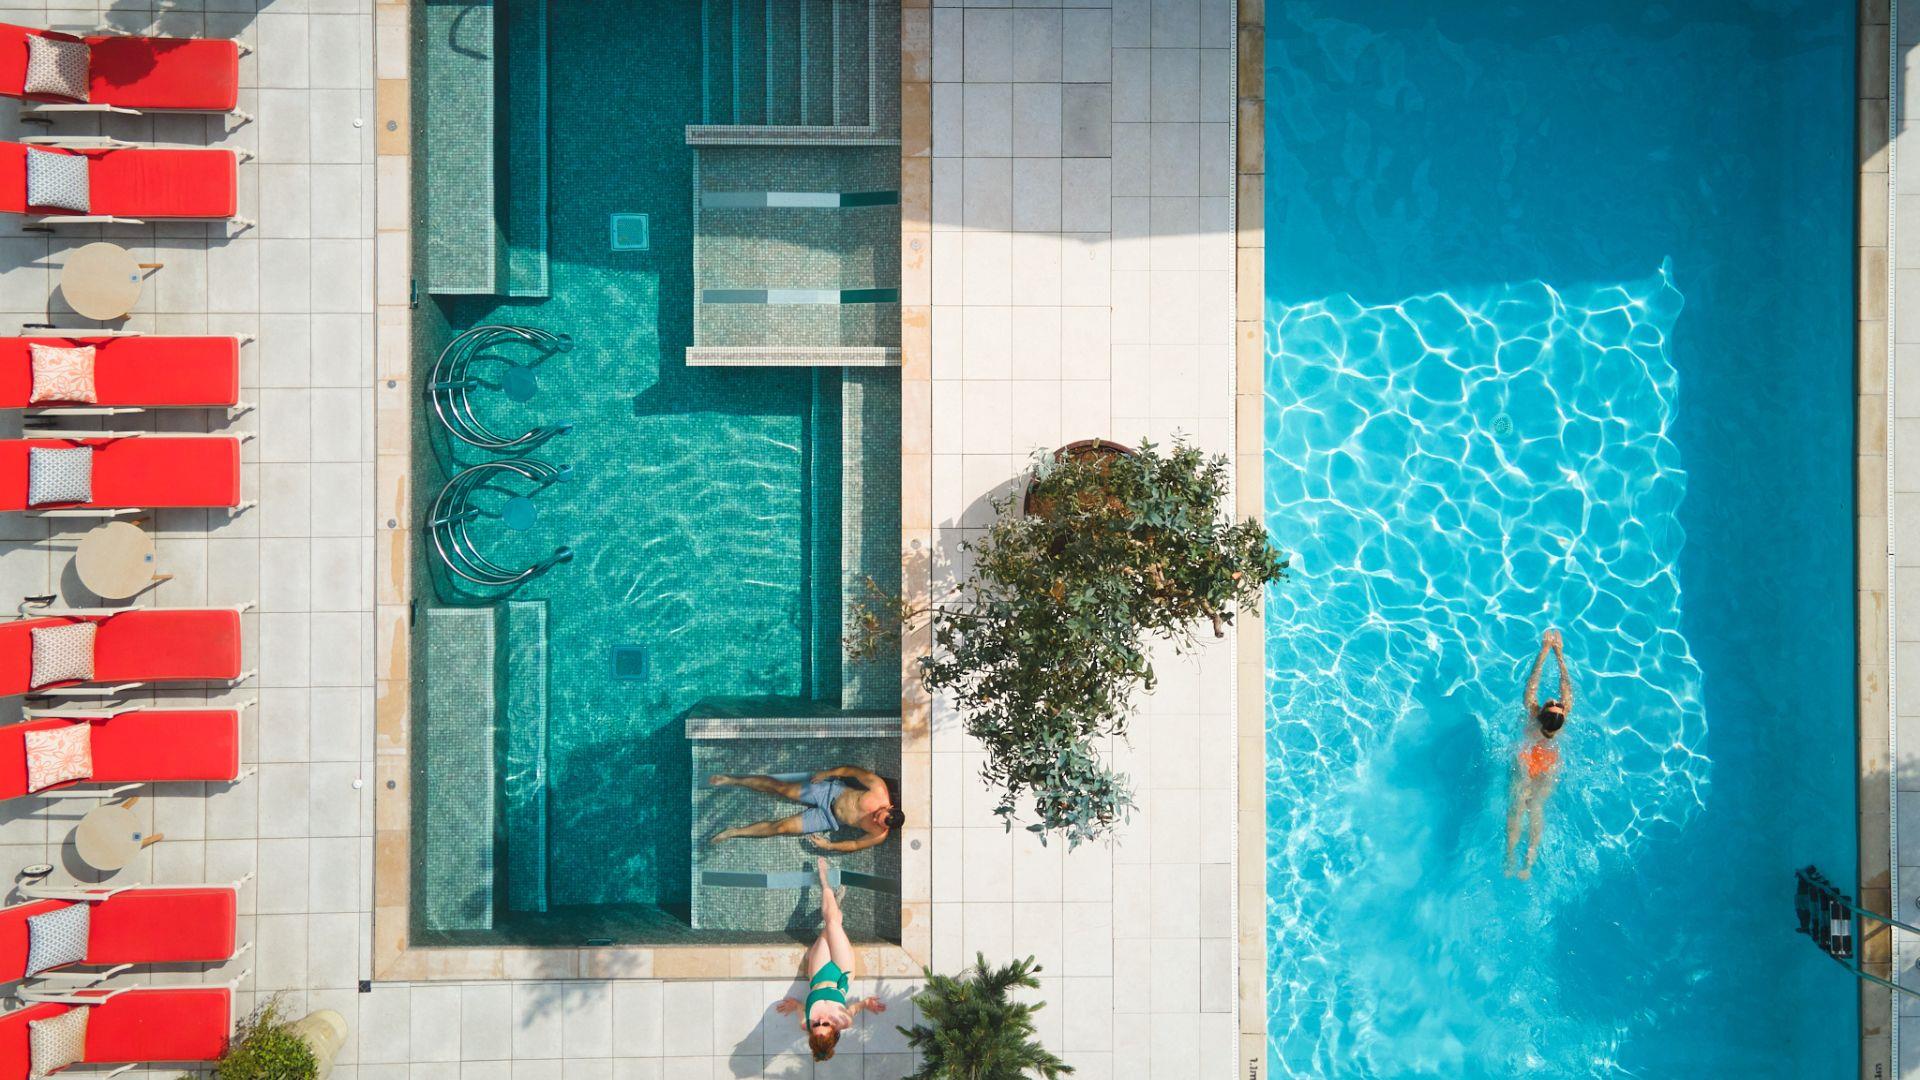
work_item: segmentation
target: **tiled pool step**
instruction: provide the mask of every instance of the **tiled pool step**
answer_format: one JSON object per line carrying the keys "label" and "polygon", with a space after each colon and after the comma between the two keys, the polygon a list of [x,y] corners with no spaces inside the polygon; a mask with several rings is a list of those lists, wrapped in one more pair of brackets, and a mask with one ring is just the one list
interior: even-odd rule
{"label": "tiled pool step", "polygon": [[505,744],[504,809],[504,860],[506,864],[506,903],[509,911],[546,911],[548,904],[548,699],[547,602],[543,600],[513,600],[501,605],[499,632],[504,642],[504,664],[501,705]]}
{"label": "tiled pool step", "polygon": [[737,366],[844,363],[863,367],[897,362],[899,297],[898,164],[893,151],[848,147],[715,146],[698,148],[695,165],[695,337],[688,362]]}
{"label": "tiled pool step", "polygon": [[[838,485],[841,495],[840,603],[836,607],[841,619],[836,645],[855,630],[855,616],[874,588],[887,597],[900,593],[900,546],[897,509],[900,486],[900,387],[898,370],[847,367],[841,371],[841,472]],[[840,707],[850,710],[899,710],[901,699],[901,670],[897,647],[872,660],[842,663]]]}
{"label": "tiled pool step", "polygon": [[[725,737],[712,737],[714,728],[689,720],[687,733],[693,747],[692,868],[692,923],[697,930],[784,931],[809,939],[819,928],[819,902],[813,869],[815,849],[797,837],[734,840],[717,846],[709,841],[721,828],[798,813],[800,807],[777,798],[732,787],[715,789],[706,784],[711,774],[806,774],[843,764],[859,765],[887,777],[898,777],[898,716],[881,719],[835,718],[781,718],[734,720]],[[897,838],[863,851],[826,856],[848,886],[842,904],[849,936],[864,941],[898,939],[900,854]],[[741,737],[758,725],[772,737]],[[881,736],[853,734],[871,732],[876,724],[892,728]],[[857,831],[842,830],[836,838],[853,838]]]}
{"label": "tiled pool step", "polygon": [[876,112],[876,88],[885,84],[874,61],[883,23],[880,0],[702,0],[703,125],[787,127],[792,126],[861,128],[874,124]]}
{"label": "tiled pool step", "polygon": [[507,265],[506,295],[522,297],[545,297],[549,288],[547,220],[548,202],[547,0],[495,0],[505,4],[506,16],[502,27],[507,127],[500,133],[505,159],[506,190],[502,209]]}
{"label": "tiled pool step", "polygon": [[424,31],[419,65],[425,78],[419,152],[426,185],[424,277],[427,292],[446,294],[492,294],[502,284],[504,253],[498,217],[499,197],[495,139],[498,90],[496,9],[490,1],[465,4],[425,4],[419,9]]}
{"label": "tiled pool step", "polygon": [[427,187],[425,288],[436,294],[499,294],[540,298],[548,293],[547,216],[547,0],[475,0],[471,3],[422,5],[422,68],[426,85],[422,101],[420,153],[424,160]]}
{"label": "tiled pool step", "polygon": [[842,504],[840,479],[844,443],[841,382],[838,371],[816,369],[809,373],[809,396],[806,435],[806,547],[808,563],[803,579],[807,660],[805,688],[806,696],[837,708],[841,704],[843,677],[840,588]]}
{"label": "tiled pool step", "polygon": [[413,847],[423,858],[415,873],[416,909],[426,930],[434,931],[485,930],[493,926],[495,877],[494,770],[496,616],[492,607],[426,607],[420,611],[426,647],[416,652],[425,671],[426,707],[420,729],[413,734],[415,809],[424,832]]}
{"label": "tiled pool step", "polygon": [[782,366],[853,367],[898,367],[901,353],[897,348],[844,346],[823,348],[745,347],[709,347],[688,347],[685,361],[689,366],[742,367]]}

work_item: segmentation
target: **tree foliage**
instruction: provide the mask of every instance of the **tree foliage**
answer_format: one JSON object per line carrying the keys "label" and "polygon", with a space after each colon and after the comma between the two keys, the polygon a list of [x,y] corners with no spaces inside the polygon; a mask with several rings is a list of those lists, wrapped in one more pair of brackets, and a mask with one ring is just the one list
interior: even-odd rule
{"label": "tree foliage", "polygon": [[921,1068],[908,1080],[1023,1080],[1034,1077],[1050,1080],[1073,1073],[1073,1069],[1040,1045],[1035,1035],[1034,1015],[1044,1004],[1015,1001],[1011,993],[1018,988],[1037,989],[1039,967],[1031,957],[994,968],[988,965],[983,954],[977,954],[976,965],[957,976],[942,976],[925,969],[927,986],[914,1000],[923,1021],[911,1027],[898,1027],[921,1057]]}
{"label": "tree foliage", "polygon": [[966,728],[986,749],[985,779],[1001,791],[996,811],[1010,826],[1025,799],[1035,819],[1026,827],[1041,837],[1062,832],[1071,846],[1105,835],[1133,806],[1127,780],[1107,765],[1097,746],[1102,738],[1123,735],[1135,692],[1155,685],[1147,640],[1162,637],[1181,651],[1195,646],[1202,624],[1221,636],[1238,607],[1253,608],[1266,585],[1282,576],[1286,565],[1257,520],[1234,521],[1227,510],[1229,461],[1177,441],[1165,452],[1148,442],[1129,455],[1038,456],[1029,501],[1035,512],[1022,514],[1007,499],[996,504],[996,520],[980,539],[962,545],[972,568],[952,599],[921,612],[869,604],[852,641],[855,652],[876,651],[883,636],[921,616],[931,620],[934,650],[921,664],[924,685],[954,702]]}

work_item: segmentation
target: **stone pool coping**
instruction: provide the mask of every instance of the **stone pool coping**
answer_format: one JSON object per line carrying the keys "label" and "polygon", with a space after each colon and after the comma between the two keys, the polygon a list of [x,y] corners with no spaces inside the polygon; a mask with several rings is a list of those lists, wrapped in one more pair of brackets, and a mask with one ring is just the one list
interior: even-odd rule
{"label": "stone pool coping", "polygon": [[[1234,124],[1236,265],[1235,270],[1235,485],[1238,516],[1264,519],[1263,451],[1264,433],[1264,32],[1265,0],[1238,0],[1234,49],[1236,87]],[[1267,826],[1265,791],[1265,667],[1263,614],[1242,611],[1236,621],[1235,708],[1237,765],[1235,873],[1240,1074],[1251,1079],[1266,1076],[1266,927],[1265,858]]]}
{"label": "stone pool coping", "polygon": [[[760,979],[793,976],[804,946],[661,945],[594,948],[429,947],[410,944],[410,660],[407,628],[413,536],[409,498],[414,397],[411,384],[411,163],[410,6],[407,0],[375,0],[375,304],[376,708],[372,977],[378,981],[534,979]],[[930,365],[931,35],[929,0],[906,0],[902,6],[902,518],[903,592],[910,601],[925,602],[931,549]],[[912,673],[931,642],[925,630],[909,635],[902,648],[901,804],[910,819],[924,824],[903,830],[900,943],[857,946],[861,973],[881,977],[918,976],[931,957],[930,703]]]}
{"label": "stone pool coping", "polygon": [[[1891,676],[1892,625],[1889,603],[1894,548],[1890,528],[1890,461],[1888,435],[1892,388],[1890,379],[1889,256],[1892,49],[1889,0],[1862,0],[1857,9],[1857,146],[1859,204],[1856,213],[1856,515],[1857,557],[1856,566],[1858,898],[1868,911],[1893,912],[1891,738],[1893,723]],[[1859,988],[1860,1073],[1864,1078],[1894,1075],[1893,997],[1887,989],[1862,981]],[[1885,979],[1893,976],[1893,935],[1883,932],[1862,935],[1862,968]]]}

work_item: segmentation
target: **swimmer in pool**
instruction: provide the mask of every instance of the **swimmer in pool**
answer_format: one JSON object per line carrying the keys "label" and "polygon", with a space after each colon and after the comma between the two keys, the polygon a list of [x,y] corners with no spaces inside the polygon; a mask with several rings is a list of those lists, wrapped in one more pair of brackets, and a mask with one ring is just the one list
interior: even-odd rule
{"label": "swimmer in pool", "polygon": [[[1560,761],[1556,738],[1566,721],[1573,697],[1572,684],[1563,651],[1563,640],[1558,630],[1547,629],[1524,690],[1525,737],[1515,757],[1506,833],[1505,874],[1527,880],[1534,865],[1543,831],[1545,804],[1558,782]],[[1539,702],[1539,684],[1547,654],[1552,653],[1560,673],[1558,698]],[[1528,825],[1528,842],[1523,864],[1516,869],[1514,855],[1524,825]]]}

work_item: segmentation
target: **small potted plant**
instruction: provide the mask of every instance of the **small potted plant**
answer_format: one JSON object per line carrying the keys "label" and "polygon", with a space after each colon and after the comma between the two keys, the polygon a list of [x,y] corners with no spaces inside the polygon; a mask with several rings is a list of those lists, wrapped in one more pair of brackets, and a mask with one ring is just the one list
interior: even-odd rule
{"label": "small potted plant", "polygon": [[[1102,460],[1134,453],[1133,448],[1106,439],[1092,438],[1074,441],[1054,450],[1053,461],[1075,461],[1097,468]],[[1043,498],[1036,498],[1042,474],[1037,469],[1030,477],[1022,498],[1022,512],[1028,516],[1043,515],[1048,512],[1050,504]]]}
{"label": "small potted plant", "polygon": [[292,1023],[282,1018],[278,997],[269,999],[239,1024],[224,1053],[212,1069],[215,1080],[324,1080],[346,1036],[345,1019],[333,1010],[317,1010]]}
{"label": "small potted plant", "polygon": [[1108,768],[1097,746],[1103,736],[1124,735],[1134,692],[1154,686],[1148,639],[1170,640],[1178,650],[1196,646],[1198,625],[1222,637],[1237,608],[1251,608],[1287,565],[1256,520],[1233,521],[1227,509],[1229,462],[1178,441],[1166,450],[1144,441],[1136,451],[1105,442],[1038,456],[1021,514],[1003,500],[985,536],[962,546],[971,553],[971,572],[954,595],[917,610],[877,593],[859,612],[848,646],[856,657],[874,654],[919,620],[931,622],[934,651],[920,663],[924,686],[952,700],[967,730],[987,751],[983,777],[1001,790],[996,812],[1010,825],[1024,799],[1035,818],[1027,827],[1044,841],[1050,833],[1064,834],[1070,846],[1105,835],[1133,805],[1126,779]]}
{"label": "small potted plant", "polygon": [[1039,967],[1031,957],[994,968],[988,965],[983,954],[977,954],[976,964],[957,976],[942,976],[925,969],[926,988],[913,999],[923,1022],[898,1029],[921,1058],[921,1068],[907,1080],[1014,1080],[1030,1076],[1051,1080],[1074,1073],[1074,1069],[1043,1047],[1037,1039],[1033,1016],[1044,1004],[1014,1001],[1010,993],[1016,988],[1037,989]]}

